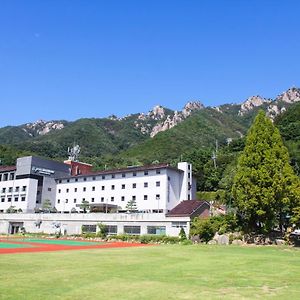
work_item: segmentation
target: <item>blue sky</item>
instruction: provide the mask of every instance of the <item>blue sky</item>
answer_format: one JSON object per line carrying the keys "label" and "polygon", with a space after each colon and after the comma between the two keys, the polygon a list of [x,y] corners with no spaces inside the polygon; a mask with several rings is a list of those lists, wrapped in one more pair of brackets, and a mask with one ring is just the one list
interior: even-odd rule
{"label": "blue sky", "polygon": [[102,117],[114,114],[121,116],[131,113],[147,111],[157,104],[179,110],[188,100],[198,100],[207,105],[217,105],[229,102],[240,102],[252,95],[260,94],[266,97],[274,97],[291,86],[300,86],[300,17],[300,1],[252,0],[162,1],[151,0],[127,1],[25,0],[1,0],[0,5],[0,101],[1,105],[0,126],[21,124],[39,119],[60,119],[73,120],[83,117]]}

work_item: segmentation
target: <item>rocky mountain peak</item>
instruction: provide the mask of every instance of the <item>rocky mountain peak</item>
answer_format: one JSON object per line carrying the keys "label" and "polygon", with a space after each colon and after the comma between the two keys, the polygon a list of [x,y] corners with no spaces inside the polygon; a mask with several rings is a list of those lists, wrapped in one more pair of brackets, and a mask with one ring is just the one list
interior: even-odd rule
{"label": "rocky mountain peak", "polygon": [[36,120],[38,121],[32,123],[28,123],[24,125],[23,130],[31,136],[42,135],[44,135],[54,130],[60,130],[64,128],[65,127],[63,122],[57,121],[52,121]]}
{"label": "rocky mountain peak", "polygon": [[164,118],[165,116],[165,110],[162,106],[158,105],[157,105],[155,106],[154,106],[152,110],[148,112],[148,116],[153,119],[155,120],[159,120]]}
{"label": "rocky mountain peak", "polygon": [[241,104],[241,107],[238,114],[241,116],[242,116],[246,113],[252,110],[253,108],[258,107],[264,104],[265,103],[269,103],[272,101],[257,95],[256,96],[252,96],[247,99],[246,101]]}
{"label": "rocky mountain peak", "polygon": [[300,101],[300,89],[295,87],[291,87],[293,88],[289,88],[286,92],[284,92],[277,97],[276,100],[278,101],[282,101],[288,103],[294,103]]}
{"label": "rocky mountain peak", "polygon": [[187,102],[182,111],[182,115],[185,117],[189,116],[194,111],[196,111],[204,108],[204,106],[201,102],[197,101],[191,101]]}

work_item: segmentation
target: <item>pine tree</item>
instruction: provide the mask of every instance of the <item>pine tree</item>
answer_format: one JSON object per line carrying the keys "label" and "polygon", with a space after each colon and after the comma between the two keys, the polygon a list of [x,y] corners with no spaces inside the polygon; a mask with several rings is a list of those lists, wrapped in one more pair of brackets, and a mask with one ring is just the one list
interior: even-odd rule
{"label": "pine tree", "polygon": [[236,173],[232,190],[232,195],[236,206],[246,228],[258,231],[269,231],[278,225],[281,229],[287,215],[291,216],[295,207],[299,206],[300,200],[300,186],[299,179],[294,173],[292,168],[289,163],[289,157],[288,152],[282,141],[279,131],[273,124],[270,119],[266,117],[264,112],[260,111],[256,117],[248,133],[244,150],[239,159]]}
{"label": "pine tree", "polygon": [[126,208],[129,212],[133,212],[137,210],[137,207],[136,202],[133,198],[132,200],[129,200],[126,206]]}

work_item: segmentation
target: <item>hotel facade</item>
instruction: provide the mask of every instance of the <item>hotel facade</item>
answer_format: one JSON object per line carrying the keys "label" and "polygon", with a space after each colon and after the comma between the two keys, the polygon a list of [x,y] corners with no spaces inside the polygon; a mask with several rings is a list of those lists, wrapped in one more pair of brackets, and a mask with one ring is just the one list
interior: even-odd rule
{"label": "hotel facade", "polygon": [[[180,228],[184,227],[188,233],[190,219],[188,214],[172,216],[172,210],[182,203],[187,203],[196,197],[196,183],[192,175],[192,165],[186,162],[179,162],[176,168],[166,164],[158,164],[146,166],[134,166],[121,169],[93,172],[91,165],[75,161],[68,160],[63,163],[31,156],[17,158],[16,166],[0,167],[0,233],[15,233],[23,226],[27,232],[38,232],[53,233],[55,229],[55,223],[60,225],[62,231],[66,234],[80,234],[83,226],[90,226],[94,232],[97,223],[102,222],[109,226],[111,234],[123,233],[142,234],[152,233],[157,234],[178,235]],[[50,203],[57,213],[42,213],[45,202]],[[199,211],[207,210],[207,202]],[[90,213],[83,213],[86,209]]]}

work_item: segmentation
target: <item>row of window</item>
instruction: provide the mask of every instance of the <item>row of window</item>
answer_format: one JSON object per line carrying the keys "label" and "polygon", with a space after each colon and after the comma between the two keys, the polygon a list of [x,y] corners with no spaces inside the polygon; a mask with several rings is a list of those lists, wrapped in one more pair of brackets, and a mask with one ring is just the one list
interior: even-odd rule
{"label": "row of window", "polygon": [[[7,197],[7,203],[8,202],[12,202],[13,199],[15,201],[13,202],[18,202],[19,200],[24,201],[26,200],[26,197]],[[6,199],[5,197],[1,197],[1,202],[3,202],[1,203],[6,202],[5,199]]]}
{"label": "row of window", "polygon": [[14,180],[14,175],[16,174],[12,173],[3,173],[5,174],[0,174],[0,181],[3,181]]}
{"label": "row of window", "polygon": [[[161,235],[165,235],[166,233],[166,226],[147,226],[147,234]],[[125,226],[127,225],[123,226],[123,232],[127,234],[140,234],[141,232],[141,227],[139,226]],[[82,232],[85,233],[96,233],[97,227],[96,225],[82,225]],[[107,234],[117,234],[117,225],[106,225],[106,230]]]}
{"label": "row of window", "polygon": [[[92,177],[92,180],[100,179],[104,180],[108,178],[113,179],[120,177],[118,178],[124,178],[128,176],[130,174],[128,173],[121,173],[119,177],[118,175],[116,178],[116,174],[107,175],[95,176]],[[66,182],[77,182],[80,180],[78,179],[82,179],[82,181],[87,181],[87,177],[82,177],[84,178],[80,178],[69,179],[63,180],[61,179],[57,182],[61,183]],[[137,176],[137,172],[132,172],[132,177],[136,177]],[[145,170],[147,171],[144,171],[144,176],[145,176],[149,175],[149,171]],[[160,171],[159,169],[154,172],[157,174],[161,174],[161,169]]]}
{"label": "row of window", "polygon": [[[61,202],[61,199],[58,199],[57,201],[58,205],[60,203],[70,203],[69,200],[70,199],[65,199],[64,202]],[[155,198],[156,200],[160,200],[160,194],[156,194]],[[110,197],[110,201],[113,202],[115,201],[115,197],[111,196],[113,197]],[[148,200],[148,195],[144,195],[143,199],[146,200]],[[100,202],[104,202],[105,201],[104,197],[101,197],[100,200]],[[121,196],[121,201],[125,201],[125,196]],[[76,197],[74,200],[73,198],[73,203],[78,203]],[[131,200],[136,200],[136,196],[132,196]],[[91,202],[95,202],[95,198],[91,198]],[[82,201],[86,201],[86,198],[82,198]],[[105,200],[108,201],[108,198]]]}
{"label": "row of window", "polygon": [[[26,186],[22,186],[21,190],[19,186],[16,186],[14,191],[17,192],[21,192],[19,191],[26,192],[27,187]],[[5,192],[12,193],[13,191],[13,187],[7,187],[9,188],[3,187],[2,189],[2,193],[7,193]]]}
{"label": "row of window", "polygon": [[[147,188],[149,186],[148,182],[144,182],[144,188]],[[160,187],[160,181],[156,181],[156,187]],[[133,189],[137,188],[137,184],[135,183],[133,183],[132,186]],[[121,185],[121,189],[125,189],[127,185],[123,184]],[[96,191],[96,187],[94,186],[92,186],[91,191]],[[84,187],[82,189],[83,192],[86,192],[88,188]],[[115,190],[115,185],[111,185],[111,190]],[[70,189],[68,188],[65,189],[66,193],[69,193]],[[103,191],[105,190],[105,186],[101,186],[101,190]],[[75,194],[78,190],[78,188],[74,188],[74,189]],[[58,189],[58,193],[61,193],[62,190],[60,189]]]}

